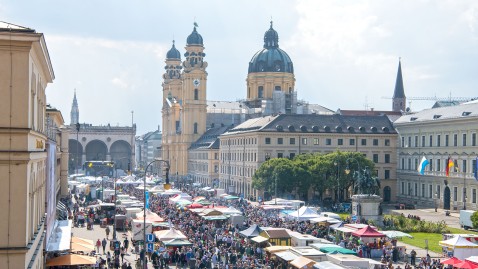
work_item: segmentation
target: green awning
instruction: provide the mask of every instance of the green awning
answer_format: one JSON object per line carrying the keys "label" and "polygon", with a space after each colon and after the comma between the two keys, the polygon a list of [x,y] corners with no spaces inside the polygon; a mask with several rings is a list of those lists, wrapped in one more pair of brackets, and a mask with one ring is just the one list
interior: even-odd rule
{"label": "green awning", "polygon": [[239,197],[230,195],[228,196],[226,196],[225,199],[228,200],[239,199]]}
{"label": "green awning", "polygon": [[348,249],[340,247],[322,247],[324,248],[320,248],[319,250],[325,253],[333,253],[348,254],[357,255],[357,253],[355,251]]}

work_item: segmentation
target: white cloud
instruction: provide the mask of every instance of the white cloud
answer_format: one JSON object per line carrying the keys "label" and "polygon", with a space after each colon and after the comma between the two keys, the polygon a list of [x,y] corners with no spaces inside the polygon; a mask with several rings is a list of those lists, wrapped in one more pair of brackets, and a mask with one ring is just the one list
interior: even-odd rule
{"label": "white cloud", "polygon": [[120,78],[116,77],[111,80],[112,84],[121,88],[126,89],[128,88],[128,84],[123,80]]}

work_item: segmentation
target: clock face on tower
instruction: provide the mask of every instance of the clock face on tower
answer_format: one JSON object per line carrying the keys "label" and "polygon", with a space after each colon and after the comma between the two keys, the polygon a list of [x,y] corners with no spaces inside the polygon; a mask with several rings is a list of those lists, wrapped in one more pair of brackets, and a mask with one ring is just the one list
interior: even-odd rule
{"label": "clock face on tower", "polygon": [[193,85],[196,87],[198,87],[200,84],[200,80],[198,79],[194,79],[193,81]]}

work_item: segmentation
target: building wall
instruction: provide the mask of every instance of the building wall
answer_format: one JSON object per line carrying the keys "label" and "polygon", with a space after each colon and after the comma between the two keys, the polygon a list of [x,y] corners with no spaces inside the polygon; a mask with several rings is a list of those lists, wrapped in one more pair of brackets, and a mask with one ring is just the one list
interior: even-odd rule
{"label": "building wall", "polygon": [[[261,132],[256,131],[231,134],[220,135],[220,181],[223,187],[230,188],[231,192],[244,193],[248,196],[256,196],[257,192],[251,188],[253,174],[267,158],[292,157],[306,153],[330,153],[337,150],[344,151],[356,151],[364,153],[368,159],[374,160],[374,154],[378,157],[375,167],[381,180],[381,196],[385,187],[389,187],[391,192],[391,201],[396,201],[396,152],[397,134],[386,135],[382,134],[335,134],[309,133]],[[386,170],[389,175],[389,179],[385,179]],[[385,155],[389,156],[388,162],[385,161]],[[350,142],[351,138],[355,141],[353,146]],[[365,139],[365,145],[362,145],[362,139]],[[329,138],[331,145],[326,145]],[[343,143],[339,145],[339,138]],[[282,144],[278,140],[282,138]],[[377,144],[373,145],[375,139]]]}
{"label": "building wall", "polygon": [[[445,120],[435,120],[401,123],[396,123],[396,128],[399,133],[398,162],[397,161],[398,191],[397,196],[400,201],[419,205],[444,207],[445,187],[449,187],[451,196],[450,209],[463,209],[466,196],[466,209],[478,209],[477,194],[478,185],[473,173],[476,160],[477,150],[476,138],[478,127],[477,116],[468,118],[464,117]],[[449,157],[459,165],[459,172],[452,171],[448,178],[445,173],[446,162]],[[424,155],[432,164],[427,166],[424,175],[417,173],[418,165]],[[464,144],[463,135],[466,135],[466,147]],[[467,163],[464,171],[463,162]],[[456,135],[456,144],[453,142]],[[446,141],[448,135],[448,146]],[[432,140],[430,146],[430,136]]]}
{"label": "building wall", "polygon": [[52,82],[54,76],[45,42],[42,34],[31,32],[17,32],[13,31],[0,32],[0,93],[1,97],[0,102],[0,124],[3,128],[0,132],[0,176],[2,180],[2,188],[0,188],[0,206],[3,216],[0,220],[0,268],[43,268],[43,259],[45,199],[46,194],[45,173],[47,155],[45,148],[47,137],[45,133],[45,121],[46,99],[45,91],[47,84]]}
{"label": "building wall", "polygon": [[219,179],[219,149],[204,148],[202,149],[193,149],[189,150],[188,169],[190,172],[191,180],[194,182],[202,183],[203,185],[212,187],[216,179]]}
{"label": "building wall", "polygon": [[[295,78],[293,73],[279,72],[261,72],[257,73],[249,73],[247,79],[247,100],[266,99],[272,99],[274,91],[276,86],[280,87],[282,92],[287,93],[292,93],[295,89]],[[263,88],[263,93],[262,98],[259,98],[259,94],[258,90],[261,85]]]}

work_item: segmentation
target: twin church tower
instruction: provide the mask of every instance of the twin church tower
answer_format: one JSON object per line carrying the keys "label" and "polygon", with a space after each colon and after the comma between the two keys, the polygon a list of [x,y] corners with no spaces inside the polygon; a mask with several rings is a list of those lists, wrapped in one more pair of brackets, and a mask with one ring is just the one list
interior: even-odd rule
{"label": "twin church tower", "polygon": [[[215,126],[211,120],[214,116],[212,111],[215,104],[208,106],[207,95],[207,62],[203,60],[205,58],[203,38],[198,32],[195,26],[191,34],[187,37],[184,56],[184,61],[182,61],[180,52],[176,49],[174,41],[172,47],[167,53],[165,63],[165,72],[163,76],[162,141],[162,159],[170,162],[171,175],[182,177],[188,175],[188,148],[206,132],[207,128]],[[256,117],[273,114],[334,114],[332,110],[319,111],[307,102],[297,100],[297,93],[295,89],[295,80],[293,63],[287,53],[279,48],[279,37],[271,21],[270,28],[264,33],[264,44],[262,49],[255,53],[249,63],[247,81],[247,98],[236,105],[241,108],[241,119],[245,120]],[[399,112],[405,110],[405,98],[400,63],[399,66],[393,101],[393,111]],[[232,123],[216,122],[219,124],[228,126]],[[227,117],[231,118],[235,115],[228,115]]]}
{"label": "twin church tower", "polygon": [[[207,124],[207,75],[203,39],[194,26],[193,32],[187,37],[184,56],[186,58],[182,61],[181,54],[176,47],[174,41],[172,47],[167,53],[165,71],[163,76],[162,143],[162,158],[170,162],[172,175],[184,176],[188,174],[188,148],[206,132]],[[297,96],[295,90],[295,81],[293,64],[288,54],[279,48],[279,37],[271,22],[270,27],[264,35],[264,47],[254,55],[249,63],[247,82],[247,99],[239,105],[247,110],[248,117],[260,116],[269,113],[296,113],[297,107]]]}

